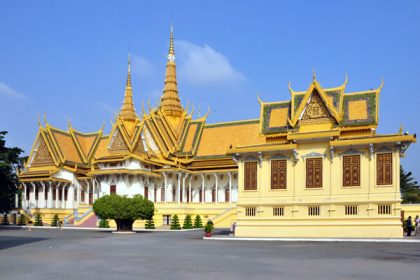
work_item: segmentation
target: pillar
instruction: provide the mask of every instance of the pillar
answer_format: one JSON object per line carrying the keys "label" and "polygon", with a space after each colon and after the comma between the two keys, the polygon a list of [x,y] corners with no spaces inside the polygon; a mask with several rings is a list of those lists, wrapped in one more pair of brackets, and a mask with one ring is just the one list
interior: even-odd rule
{"label": "pillar", "polygon": [[46,191],[46,187],[44,182],[41,182],[42,188],[43,188],[42,197],[42,205],[39,207],[46,208],[47,208],[47,202],[45,198]]}
{"label": "pillar", "polygon": [[228,172],[229,180],[229,203],[233,202],[232,201],[232,176],[231,172]]}
{"label": "pillar", "polygon": [[216,204],[218,201],[218,174],[216,173],[214,173],[215,179],[215,197],[216,195],[215,200]]}
{"label": "pillar", "polygon": [[164,177],[164,194],[165,192],[164,199],[165,204],[167,201],[167,181],[168,183],[167,173],[163,173]]}
{"label": "pillar", "polygon": [[62,191],[61,206],[61,208],[65,209],[66,208],[65,195],[65,189],[66,185],[64,184],[63,183]]}
{"label": "pillar", "polygon": [[204,203],[205,201],[205,196],[206,198],[205,193],[205,186],[204,188],[205,181],[205,177],[203,173],[201,174],[202,180],[202,201],[200,202]]}
{"label": "pillar", "polygon": [[74,209],[74,186],[72,183],[68,188],[68,198],[67,196],[69,203],[69,207],[70,209]]}
{"label": "pillar", "polygon": [[24,182],[23,184],[24,188],[24,199],[22,201],[22,205],[25,209],[26,208],[28,207],[27,194],[27,186]]}
{"label": "pillar", "polygon": [[191,185],[191,181],[193,176],[191,174],[189,181],[189,202],[192,203],[192,194]]}
{"label": "pillar", "polygon": [[180,199],[181,200],[180,198],[181,184],[181,179],[182,173],[179,172],[177,175],[178,175],[177,190],[177,202],[180,203]]}
{"label": "pillar", "polygon": [[60,185],[62,184],[60,183],[58,183],[55,188],[55,194],[56,192],[55,199],[55,208],[59,208],[59,194],[58,190]]}
{"label": "pillar", "polygon": [[94,203],[96,198],[95,195],[96,197],[96,180],[94,179],[92,179],[92,203]]}
{"label": "pillar", "polygon": [[47,200],[47,207],[49,208],[53,208],[53,204],[52,195],[53,197],[52,188],[52,182],[49,182],[48,185],[49,185],[48,189]]}
{"label": "pillar", "polygon": [[[31,209],[33,205],[34,208],[37,208],[37,202],[35,194],[36,185],[32,182],[31,183],[33,191],[31,192],[30,190],[30,207]],[[30,189],[31,191],[31,188]]]}
{"label": "pillar", "polygon": [[188,174],[184,174],[183,178],[182,189],[183,187],[182,196],[182,202],[185,203],[187,199],[186,198],[185,182],[186,178],[187,178]]}
{"label": "pillar", "polygon": [[80,181],[79,184],[77,188],[77,199],[76,197],[77,201],[77,207],[81,206],[80,205],[81,199],[81,190],[82,186]]}

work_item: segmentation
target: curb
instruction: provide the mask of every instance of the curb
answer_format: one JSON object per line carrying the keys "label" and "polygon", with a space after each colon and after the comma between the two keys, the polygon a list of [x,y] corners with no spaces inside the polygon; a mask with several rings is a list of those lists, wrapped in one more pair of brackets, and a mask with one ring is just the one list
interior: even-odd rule
{"label": "curb", "polygon": [[203,240],[227,241],[269,241],[292,242],[359,242],[364,243],[362,242],[369,243],[420,243],[420,239],[385,239],[365,238],[367,239],[359,238],[256,238],[224,237],[203,237]]}
{"label": "curb", "polygon": [[[194,231],[203,230],[202,228],[192,229],[171,230],[169,229],[149,229],[137,228],[133,228],[133,232],[181,232]],[[116,227],[107,228],[103,228],[81,227],[68,227],[64,226],[63,225],[62,230],[73,230],[98,231],[111,232],[116,231]],[[8,225],[0,225],[0,228],[22,229],[28,229],[28,226]],[[46,226],[33,226],[30,228],[35,229],[41,229],[56,230],[60,230],[56,227]]]}

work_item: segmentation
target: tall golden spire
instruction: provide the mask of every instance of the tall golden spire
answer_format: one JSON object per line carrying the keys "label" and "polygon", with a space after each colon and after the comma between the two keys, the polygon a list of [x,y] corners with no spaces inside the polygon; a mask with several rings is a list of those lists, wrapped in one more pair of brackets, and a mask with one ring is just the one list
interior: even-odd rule
{"label": "tall golden spire", "polygon": [[173,30],[173,26],[171,25],[170,39],[169,50],[167,60],[165,78],[163,93],[161,98],[160,109],[167,115],[176,117],[180,116],[183,112],[183,110],[178,93],[176,73],[175,55],[174,44]]}
{"label": "tall golden spire", "polygon": [[131,56],[129,52],[128,59],[128,66],[127,79],[125,88],[125,92],[123,104],[121,108],[120,114],[119,114],[122,119],[127,120],[135,120],[136,118],[136,114],[134,105],[133,100],[132,92],[131,79]]}

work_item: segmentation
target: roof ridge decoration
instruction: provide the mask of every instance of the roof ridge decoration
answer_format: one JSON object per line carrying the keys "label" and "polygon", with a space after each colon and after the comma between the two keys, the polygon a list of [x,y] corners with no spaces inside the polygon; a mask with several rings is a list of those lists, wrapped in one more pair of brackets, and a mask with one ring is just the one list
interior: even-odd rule
{"label": "roof ridge decoration", "polygon": [[131,80],[131,55],[129,52],[128,57],[128,64],[127,77],[125,89],[124,100],[119,115],[122,119],[127,120],[133,121],[137,119],[137,115],[135,109],[133,99]]}
{"label": "roof ridge decoration", "polygon": [[163,94],[160,101],[160,110],[169,116],[176,117],[181,116],[184,110],[181,104],[180,99],[178,92],[176,73],[175,53],[174,46],[173,25],[171,25],[170,38],[169,49],[167,59],[165,78],[164,85]]}
{"label": "roof ridge decoration", "polygon": [[298,121],[302,118],[305,111],[311,100],[314,93],[317,92],[326,108],[331,116],[339,123],[340,121],[340,117],[336,109],[331,103],[324,90],[316,79],[314,79],[305,94],[296,112],[291,115],[291,119],[289,119],[289,122],[292,127],[295,127]]}

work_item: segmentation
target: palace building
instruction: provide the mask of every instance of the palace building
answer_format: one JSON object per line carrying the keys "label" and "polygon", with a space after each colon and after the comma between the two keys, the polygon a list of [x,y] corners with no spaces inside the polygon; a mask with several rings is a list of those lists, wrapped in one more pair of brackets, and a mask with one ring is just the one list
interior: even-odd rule
{"label": "palace building", "polygon": [[[40,213],[46,223],[56,214],[75,226],[96,226],[97,219],[92,210],[92,205],[97,198],[112,193],[131,196],[139,193],[155,203],[155,225],[163,227],[169,223],[172,215],[177,214],[182,221],[186,215],[201,215],[204,220],[211,218],[216,226],[227,227],[236,220],[236,236],[285,237],[401,237],[399,174],[399,162],[409,145],[415,141],[415,135],[403,134],[402,129],[394,135],[377,135],[379,99],[382,84],[378,89],[345,94],[347,80],[339,87],[323,88],[315,77],[306,91],[298,92],[289,88],[291,100],[279,102],[264,102],[259,99],[260,119],[210,124],[206,123],[206,116],[194,120],[192,111],[182,106],[178,92],[173,34],[171,30],[163,92],[157,107],[137,111],[134,105],[129,61],[123,104],[113,124],[110,135],[105,135],[102,128],[92,133],[80,133],[69,124],[67,131],[55,128],[45,120],[45,125],[39,124],[39,130],[25,167],[19,174],[21,185],[23,214],[30,218],[35,213]],[[145,223],[137,220],[134,226],[141,227]]]}

